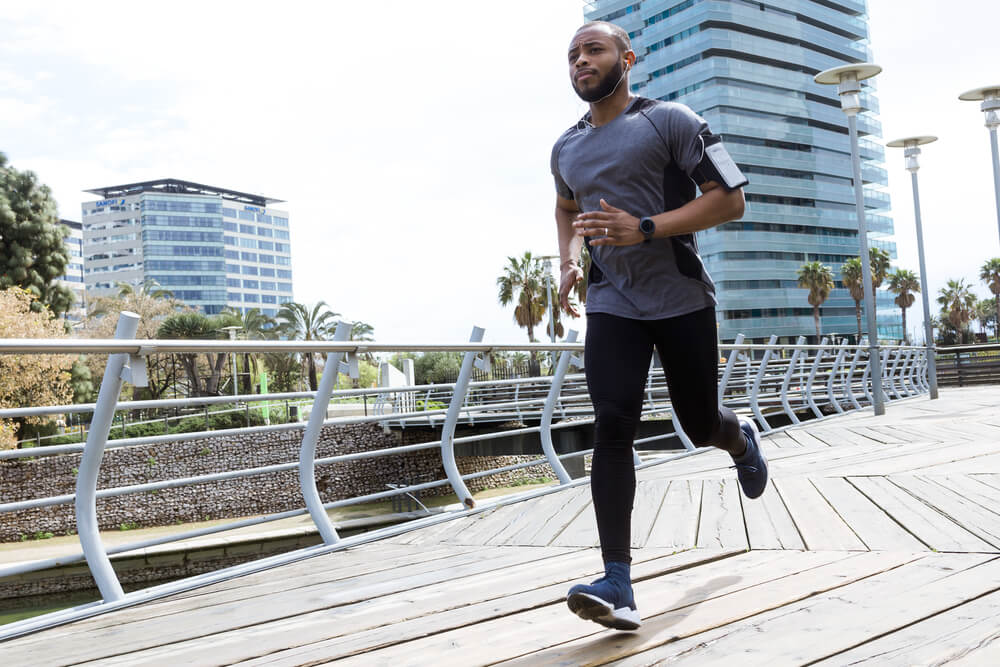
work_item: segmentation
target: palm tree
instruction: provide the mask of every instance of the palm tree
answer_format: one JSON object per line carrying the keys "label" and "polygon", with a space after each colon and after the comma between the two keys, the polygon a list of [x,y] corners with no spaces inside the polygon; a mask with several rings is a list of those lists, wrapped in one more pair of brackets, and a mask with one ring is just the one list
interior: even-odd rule
{"label": "palm tree", "polygon": [[508,257],[509,262],[501,276],[496,279],[499,303],[504,307],[516,302],[514,318],[519,327],[526,328],[530,342],[535,342],[534,327],[541,323],[546,310],[543,268],[540,261],[532,256],[530,252],[526,252],[522,258]]}
{"label": "palm tree", "polygon": [[821,339],[820,314],[820,307],[827,298],[835,285],[831,268],[818,261],[804,263],[800,268],[798,274],[798,286],[809,289],[808,302],[813,308],[813,315],[816,331],[817,345]]}
{"label": "palm tree", "polygon": [[996,312],[998,324],[996,331],[998,341],[1000,341],[1000,258],[993,258],[984,263],[980,270],[980,279],[985,282],[990,290],[994,295],[994,300],[997,307],[997,312]]}
{"label": "palm tree", "polygon": [[948,280],[946,287],[940,289],[937,301],[942,307],[942,314],[948,321],[958,334],[961,342],[961,335],[966,329],[973,316],[976,297],[962,278],[958,280]]}
{"label": "palm tree", "polygon": [[903,335],[904,344],[908,344],[907,329],[906,310],[911,307],[915,299],[915,293],[919,293],[920,289],[920,283],[917,276],[911,271],[904,269],[897,269],[895,272],[889,275],[889,288],[893,293],[897,295],[894,301],[901,308]]}
{"label": "palm tree", "polygon": [[864,297],[864,291],[862,275],[862,265],[860,259],[856,257],[848,260],[842,265],[842,283],[849,291],[856,304],[857,334],[857,342],[860,343],[862,334],[861,311],[861,304]]}
{"label": "palm tree", "polygon": [[869,253],[872,281],[873,298],[877,296],[877,290],[889,274],[891,266],[891,259],[887,251],[880,248],[870,247]]}
{"label": "palm tree", "polygon": [[974,315],[981,328],[981,332],[988,338],[988,328],[994,325],[994,320],[996,313],[996,298],[992,299],[982,299],[976,301],[974,309]]}
{"label": "palm tree", "polygon": [[[271,318],[267,316],[258,308],[251,308],[242,313],[234,309],[226,308],[222,312],[239,319],[239,325],[241,329],[241,337],[250,340],[274,340],[278,334],[276,322]],[[258,375],[258,355],[247,353],[243,355],[243,371],[247,377],[247,394],[252,390],[252,378]]]}
{"label": "palm tree", "polygon": [[[341,314],[330,311],[325,301],[319,301],[310,309],[306,305],[295,302],[288,302],[283,304],[277,315],[278,325],[278,331],[289,339],[294,340],[325,340],[335,324],[334,319]],[[311,390],[316,391],[318,384],[316,367],[313,353],[307,352],[305,357],[308,368],[308,377]]]}
{"label": "palm tree", "polygon": [[[221,338],[222,328],[228,326],[238,326],[239,318],[229,313],[224,313],[211,317],[197,311],[188,311],[171,315],[164,320],[157,331],[157,338],[198,340]],[[217,394],[227,354],[223,353],[206,353],[209,374],[202,383],[198,367],[197,355],[193,353],[186,353],[178,355],[189,381],[189,392],[191,396],[212,395]]]}

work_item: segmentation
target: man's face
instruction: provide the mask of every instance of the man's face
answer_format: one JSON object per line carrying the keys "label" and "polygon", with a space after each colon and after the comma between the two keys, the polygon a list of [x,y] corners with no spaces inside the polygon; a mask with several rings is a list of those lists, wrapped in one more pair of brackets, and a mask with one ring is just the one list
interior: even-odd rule
{"label": "man's face", "polygon": [[610,95],[621,82],[624,69],[623,59],[616,42],[609,32],[601,27],[592,27],[580,31],[573,38],[568,53],[569,72],[573,87],[580,98],[587,102],[594,102]]}

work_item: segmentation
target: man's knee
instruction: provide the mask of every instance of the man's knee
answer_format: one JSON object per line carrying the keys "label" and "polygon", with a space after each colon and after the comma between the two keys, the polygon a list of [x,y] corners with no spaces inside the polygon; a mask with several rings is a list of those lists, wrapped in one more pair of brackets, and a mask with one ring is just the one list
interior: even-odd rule
{"label": "man's knee", "polygon": [[634,407],[611,402],[605,402],[597,405],[595,428],[598,442],[631,440],[635,433],[641,410]]}

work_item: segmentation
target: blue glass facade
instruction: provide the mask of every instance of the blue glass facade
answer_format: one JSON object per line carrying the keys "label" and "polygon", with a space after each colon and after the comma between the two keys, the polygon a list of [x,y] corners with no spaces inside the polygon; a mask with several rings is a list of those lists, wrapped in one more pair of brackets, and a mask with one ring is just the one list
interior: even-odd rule
{"label": "blue glass facade", "polygon": [[[844,64],[872,60],[868,44],[867,8],[864,0],[770,0],[762,3],[743,0],[600,0],[586,3],[586,20],[610,20],[628,31],[638,58],[629,82],[634,93],[645,97],[684,103],[705,118],[751,182],[745,189],[747,206],[743,219],[698,234],[700,252],[717,285],[720,340],[732,341],[739,332],[756,341],[775,334],[788,341],[802,335],[815,339],[815,330],[806,290],[796,287],[797,270],[806,261],[820,261],[832,268],[837,285],[822,308],[822,332],[847,336],[856,333],[855,303],[840,282],[843,261],[860,255],[847,123],[834,88],[813,83],[817,72]],[[883,247],[895,258],[895,244],[882,238],[892,234],[877,97],[873,79],[863,83],[862,101],[867,110],[858,117],[867,220],[872,245]],[[902,338],[900,318],[890,294],[881,290],[877,300],[880,338]]]}

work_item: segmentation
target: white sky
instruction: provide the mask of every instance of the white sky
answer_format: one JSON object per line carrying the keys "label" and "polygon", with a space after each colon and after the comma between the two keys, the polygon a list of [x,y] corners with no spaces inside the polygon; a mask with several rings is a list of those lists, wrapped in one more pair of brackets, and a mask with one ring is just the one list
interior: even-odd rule
{"label": "white sky", "polygon": [[[170,176],[284,199],[291,218],[295,299],[309,304],[321,299],[346,317],[372,323],[380,342],[465,341],[473,324],[485,326],[487,341],[521,341],[525,335],[497,303],[495,281],[510,255],[554,253],[553,190],[547,161],[553,140],[586,110],[569,87],[564,55],[569,38],[583,19],[580,0],[510,0],[502,3],[462,0],[386,1],[377,2],[173,2],[168,5],[130,2],[2,3],[0,11],[0,148],[16,168],[33,170],[54,190],[62,216],[79,220],[83,189]],[[1000,20],[1000,3],[988,0],[871,0],[871,30],[875,60],[886,69],[878,79],[885,138],[934,133],[942,139],[924,150],[920,179],[931,295],[950,278],[966,277],[985,296],[977,271],[986,258],[1000,255],[988,137],[978,105],[956,100],[965,89],[1000,82],[996,33]],[[901,266],[917,271],[910,186],[901,152],[890,149],[887,162]],[[912,331],[919,326],[919,301],[908,315]]]}

